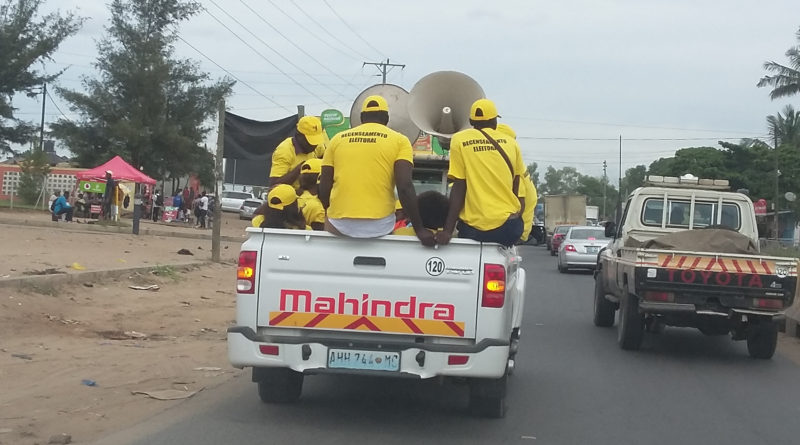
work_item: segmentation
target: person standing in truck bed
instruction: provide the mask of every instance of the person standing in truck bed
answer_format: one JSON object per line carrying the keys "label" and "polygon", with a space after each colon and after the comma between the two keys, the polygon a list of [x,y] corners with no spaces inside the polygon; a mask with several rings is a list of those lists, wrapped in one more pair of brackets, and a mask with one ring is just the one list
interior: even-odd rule
{"label": "person standing in truck bed", "polygon": [[448,244],[458,223],[459,237],[484,242],[492,242],[510,246],[518,241],[523,231],[522,211],[524,206],[525,189],[520,187],[520,180],[526,169],[516,140],[496,130],[498,113],[494,103],[487,99],[479,99],[472,104],[470,112],[470,123],[474,128],[461,131],[453,135],[450,146],[450,162],[448,177],[453,180],[448,218],[443,231],[436,234],[438,244]]}
{"label": "person standing in truck bed", "polygon": [[374,95],[366,98],[362,106],[361,117],[362,125],[337,134],[330,142],[323,159],[320,181],[320,199],[327,210],[326,230],[334,234],[356,238],[372,238],[391,234],[395,224],[395,185],[402,206],[423,245],[433,246],[435,241],[432,233],[423,227],[418,210],[415,190],[411,180],[413,164],[411,144],[407,137],[387,127],[389,120],[389,109],[386,100],[380,96]]}

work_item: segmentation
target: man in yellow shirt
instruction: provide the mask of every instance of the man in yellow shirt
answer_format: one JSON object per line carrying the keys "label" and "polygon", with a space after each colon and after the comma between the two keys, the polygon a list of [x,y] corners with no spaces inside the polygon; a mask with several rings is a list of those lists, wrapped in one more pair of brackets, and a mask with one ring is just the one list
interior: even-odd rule
{"label": "man in yellow shirt", "polygon": [[314,116],[305,116],[299,119],[295,135],[286,139],[278,145],[272,155],[269,184],[271,187],[280,184],[288,184],[298,189],[299,185],[300,166],[308,159],[321,158],[324,152],[324,139],[322,125],[318,117]]}
{"label": "man in yellow shirt", "polygon": [[389,111],[387,101],[382,96],[369,96],[364,101],[361,113],[361,125],[338,134],[332,138],[323,158],[319,189],[320,200],[327,209],[326,229],[332,233],[357,238],[367,238],[378,237],[392,233],[395,223],[395,186],[402,206],[423,245],[430,246],[435,244],[433,234],[424,228],[420,218],[412,179],[413,158],[411,145],[407,137],[387,127],[389,120]]}
{"label": "man in yellow shirt", "polygon": [[[538,194],[530,176],[527,167],[521,180],[521,184],[520,188],[524,187],[525,208],[522,213],[523,225],[523,231],[519,242],[526,242],[530,236],[533,224],[535,208],[538,201]],[[502,123],[498,123],[497,130],[515,139],[516,141],[516,133],[509,125]]]}
{"label": "man in yellow shirt", "polygon": [[523,231],[522,212],[525,206],[525,190],[519,186],[525,168],[519,147],[514,139],[496,130],[498,114],[494,103],[487,99],[479,99],[472,104],[470,112],[470,123],[473,128],[461,131],[453,135],[450,146],[450,163],[448,175],[453,181],[450,197],[450,207],[444,229],[435,236],[439,244],[448,244],[457,223],[460,237],[483,242],[493,242],[508,246],[518,241]]}
{"label": "man in yellow shirt", "polygon": [[299,180],[301,193],[298,197],[298,207],[304,218],[307,226],[311,227],[312,230],[324,230],[325,216],[325,210],[321,202],[318,197],[318,180],[321,169],[322,160],[318,159],[309,159],[302,164],[300,178]]}

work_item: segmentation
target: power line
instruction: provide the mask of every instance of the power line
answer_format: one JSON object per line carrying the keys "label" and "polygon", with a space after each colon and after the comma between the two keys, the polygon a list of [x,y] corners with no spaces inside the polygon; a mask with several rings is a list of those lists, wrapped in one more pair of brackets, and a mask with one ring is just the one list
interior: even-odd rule
{"label": "power line", "polygon": [[539,121],[546,122],[565,123],[591,125],[606,126],[639,128],[672,130],[685,131],[709,132],[722,133],[758,134],[760,132],[738,131],[713,129],[683,128],[633,124],[623,123],[594,122],[590,121],[559,120],[520,116],[515,116],[503,115],[508,119],[517,119]]}
{"label": "power line", "polygon": [[355,49],[348,45],[336,36],[326,29],[328,28],[324,26],[317,21],[297,4],[294,0],[290,0],[293,5],[304,15],[318,27],[318,29],[323,31],[345,47],[357,55],[362,59],[368,59],[368,58]]}
{"label": "power line", "polygon": [[402,69],[406,68],[404,64],[396,64],[390,63],[389,58],[387,58],[385,62],[363,62],[362,67],[368,65],[372,65],[379,68],[382,75],[382,84],[386,84],[387,73],[391,71],[394,67],[399,67]]}
{"label": "power line", "polygon": [[[308,93],[319,100],[325,102],[327,102],[318,96],[304,85],[285,72],[279,67],[265,56],[213,14],[205,7],[204,11],[222,26],[230,32],[239,40],[277,70],[283,74],[295,84]],[[229,14],[212,0],[208,0],[225,14],[268,48],[286,60],[294,67],[302,72],[310,78],[325,86],[312,76],[305,72],[295,64],[284,57],[256,35],[236,19]]]}
{"label": "power line", "polygon": [[49,91],[45,93],[47,94],[47,96],[60,114],[63,118],[69,122],[72,122],[60,108],[53,98]]}
{"label": "power line", "polygon": [[[337,78],[354,87],[354,85],[329,68],[327,65],[321,62],[298,45],[283,33],[276,27],[255,10],[242,0],[238,0],[257,17],[266,24],[298,50]],[[340,91],[338,94],[343,97],[343,95]]]}
{"label": "power line", "polygon": [[[623,138],[623,141],[698,141],[721,140],[733,140],[738,141],[742,139],[741,137],[729,137],[725,138],[707,137],[705,138]],[[588,138],[566,137],[542,137],[522,136],[518,136],[517,139],[536,140],[567,141],[618,141],[620,138]]]}
{"label": "power line", "polygon": [[176,34],[177,38],[187,45],[220,69],[229,75],[238,82],[244,85],[262,97],[281,108],[287,111],[292,112],[293,110],[279,103],[273,99],[259,91],[248,83],[240,79],[232,73],[220,65],[215,61],[197,48],[184,39],[179,35]]}
{"label": "power line", "polygon": [[357,37],[379,55],[383,55],[383,52],[374,47],[370,42],[365,39],[352,27],[338,13],[328,2],[327,0],[323,0],[323,2],[344,25]]}
{"label": "power line", "polygon": [[359,60],[359,58],[350,53],[344,51],[340,48],[331,44],[328,40],[321,38],[318,34],[318,30],[312,30],[308,28],[301,22],[295,19],[293,16],[286,12],[272,0],[268,0],[273,7],[284,15],[288,18],[306,33],[330,48],[354,60]]}

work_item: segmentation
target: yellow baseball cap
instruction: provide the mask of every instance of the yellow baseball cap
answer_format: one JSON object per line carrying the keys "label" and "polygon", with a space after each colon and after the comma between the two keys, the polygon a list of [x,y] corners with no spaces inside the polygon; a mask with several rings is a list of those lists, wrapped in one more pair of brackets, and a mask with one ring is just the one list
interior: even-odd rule
{"label": "yellow baseball cap", "polygon": [[516,134],[514,130],[508,125],[504,123],[499,123],[496,128],[496,130],[501,132],[516,139]]}
{"label": "yellow baseball cap", "polygon": [[470,110],[470,119],[476,121],[487,121],[499,117],[498,112],[494,103],[488,99],[479,99],[473,103]]}
{"label": "yellow baseball cap", "polygon": [[366,98],[363,104],[361,112],[365,112],[384,111],[389,112],[388,102],[381,96],[377,95],[373,95]]}
{"label": "yellow baseball cap", "polygon": [[312,174],[321,174],[322,159],[313,158],[305,161],[302,166],[300,173],[303,174],[311,173]]}
{"label": "yellow baseball cap", "polygon": [[298,121],[297,130],[305,136],[311,146],[317,146],[323,143],[324,141],[323,131],[321,122],[319,118],[315,116],[304,116]]}
{"label": "yellow baseball cap", "polygon": [[285,184],[280,184],[275,186],[269,191],[267,199],[268,205],[271,208],[279,210],[283,210],[287,206],[293,204],[297,199],[297,195],[295,189],[291,185]]}

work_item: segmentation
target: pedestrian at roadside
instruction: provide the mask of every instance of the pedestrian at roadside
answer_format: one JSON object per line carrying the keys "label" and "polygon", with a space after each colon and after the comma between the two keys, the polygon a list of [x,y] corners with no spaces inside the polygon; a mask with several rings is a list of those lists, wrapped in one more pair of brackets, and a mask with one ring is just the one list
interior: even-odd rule
{"label": "pedestrian at roadside", "polygon": [[164,202],[163,201],[163,196],[158,188],[153,195],[153,207],[152,222],[158,222]]}
{"label": "pedestrian at roadside", "polygon": [[448,176],[453,182],[450,198],[450,207],[444,230],[436,234],[437,244],[448,244],[457,226],[460,237],[483,242],[492,242],[510,246],[519,240],[524,229],[521,214],[524,207],[525,188],[520,188],[521,179],[526,169],[516,140],[496,130],[498,114],[495,104],[487,99],[478,99],[470,108],[470,123],[473,128],[460,131],[453,135],[450,146],[450,163]]}
{"label": "pedestrian at roadside", "polygon": [[105,190],[103,195],[102,206],[102,215],[103,219],[107,220],[112,219],[112,204],[115,198],[115,193],[116,183],[112,177],[113,173],[111,170],[107,170],[105,175],[106,181]]}
{"label": "pedestrian at roadside", "polygon": [[53,214],[57,220],[62,215],[66,215],[65,219],[67,222],[71,222],[73,217],[73,213],[74,209],[68,202],[69,196],[69,191],[64,191],[62,196],[58,197],[53,204]]}
{"label": "pedestrian at roadside", "polygon": [[206,219],[208,212],[209,199],[207,196],[205,191],[203,191],[198,201],[198,227],[205,229],[206,227]]}

